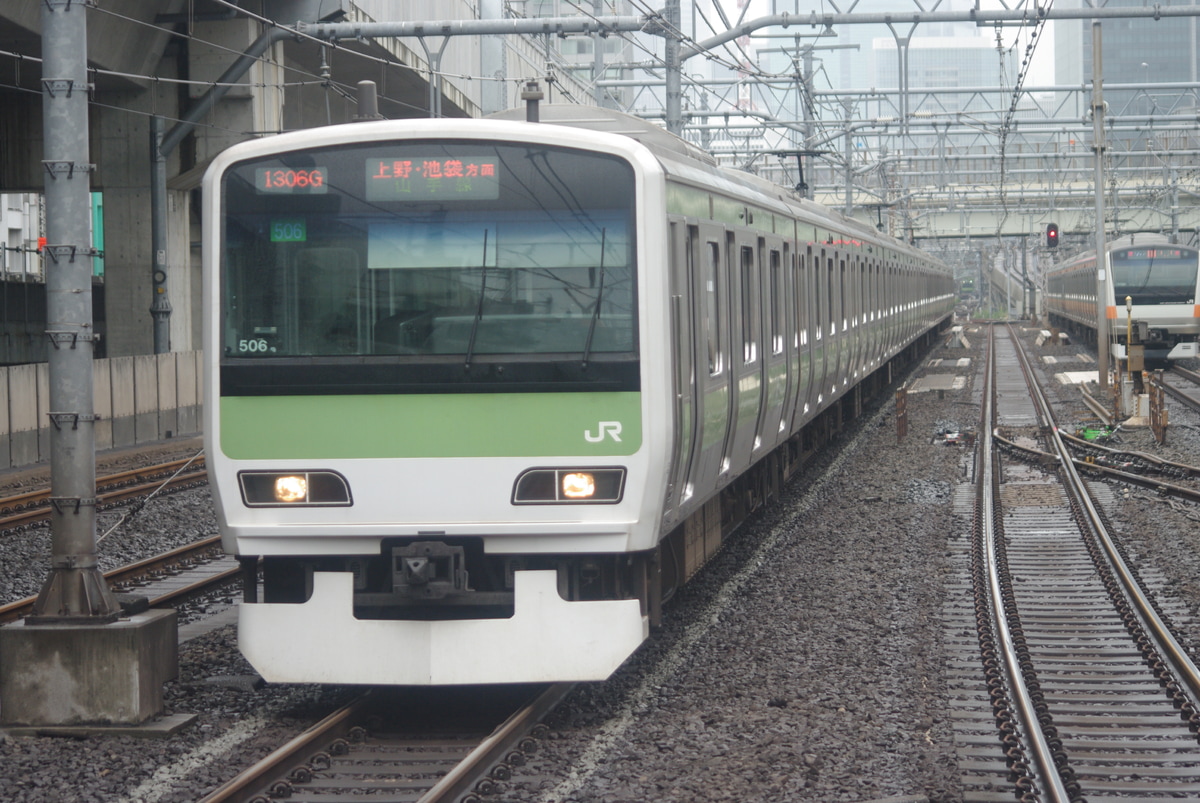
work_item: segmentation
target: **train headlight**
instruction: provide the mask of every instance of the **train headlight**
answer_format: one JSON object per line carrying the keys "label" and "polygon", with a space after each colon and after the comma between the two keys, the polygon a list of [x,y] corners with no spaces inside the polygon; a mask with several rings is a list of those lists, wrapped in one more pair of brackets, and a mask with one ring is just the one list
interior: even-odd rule
{"label": "train headlight", "polygon": [[307,498],[308,492],[307,476],[292,475],[277,477],[274,484],[274,494],[276,501],[286,503],[304,502]]}
{"label": "train headlight", "polygon": [[348,483],[344,477],[337,472],[325,470],[309,470],[305,471],[244,471],[237,474],[244,504],[249,507],[328,507],[353,505]]}
{"label": "train headlight", "polygon": [[514,485],[512,501],[513,505],[546,504],[616,504],[622,500],[626,473],[626,469],[622,467],[568,468],[567,469],[539,468],[527,470],[518,477]]}
{"label": "train headlight", "polygon": [[564,497],[570,499],[589,499],[594,497],[596,489],[594,477],[590,472],[571,472],[563,475],[561,479],[561,490]]}

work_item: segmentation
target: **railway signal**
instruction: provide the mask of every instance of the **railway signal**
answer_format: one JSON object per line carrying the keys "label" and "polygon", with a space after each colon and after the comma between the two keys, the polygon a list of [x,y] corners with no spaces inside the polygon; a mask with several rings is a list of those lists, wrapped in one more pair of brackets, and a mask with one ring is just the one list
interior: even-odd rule
{"label": "railway signal", "polygon": [[1057,247],[1059,243],[1059,226],[1055,223],[1048,223],[1046,230],[1046,247],[1051,248]]}

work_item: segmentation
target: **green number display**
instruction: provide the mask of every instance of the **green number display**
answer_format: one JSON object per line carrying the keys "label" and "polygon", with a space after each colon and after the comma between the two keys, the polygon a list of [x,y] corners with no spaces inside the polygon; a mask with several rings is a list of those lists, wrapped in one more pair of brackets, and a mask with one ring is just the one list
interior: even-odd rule
{"label": "green number display", "polygon": [[271,242],[303,242],[307,240],[306,221],[302,219],[280,219],[272,220],[270,227],[270,236]]}

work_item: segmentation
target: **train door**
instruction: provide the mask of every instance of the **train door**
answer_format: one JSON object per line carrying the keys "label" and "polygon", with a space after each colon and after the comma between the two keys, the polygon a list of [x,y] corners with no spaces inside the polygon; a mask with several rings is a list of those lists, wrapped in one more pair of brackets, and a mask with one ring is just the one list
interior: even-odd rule
{"label": "train door", "polygon": [[731,348],[731,355],[735,356],[731,374],[731,421],[727,460],[735,475],[749,466],[757,435],[763,394],[761,340],[761,283],[757,252],[754,240],[729,236],[729,266],[732,278],[732,295],[730,307],[733,314],[732,332],[737,333],[740,343]]}
{"label": "train door", "polygon": [[854,269],[852,279],[854,291],[854,324],[856,328],[856,353],[853,374],[856,378],[863,372],[868,362],[869,340],[869,330],[866,319],[867,315],[866,309],[865,284],[867,267],[865,257],[860,253],[855,255],[853,262]]}
{"label": "train door", "polygon": [[762,354],[761,365],[763,388],[755,449],[769,451],[779,442],[780,422],[788,387],[788,368],[784,342],[786,319],[784,304],[783,272],[781,244],[776,241],[769,242],[761,238],[758,242],[758,256],[762,293],[761,305],[762,315]]}
{"label": "train door", "polygon": [[880,310],[880,301],[881,293],[880,282],[881,276],[878,258],[872,258],[869,263],[867,274],[867,303],[871,336],[870,365],[872,369],[877,368],[881,359],[882,341]]}
{"label": "train door", "polygon": [[824,303],[826,345],[825,382],[822,386],[822,393],[826,402],[830,401],[832,397],[839,389],[841,370],[841,357],[843,346],[841,323],[842,308],[839,277],[836,270],[837,252],[832,252],[826,255],[824,269]]}
{"label": "train door", "polygon": [[793,252],[791,256],[791,269],[792,275],[790,296],[794,326],[794,348],[796,357],[795,388],[792,393],[795,400],[790,429],[793,433],[799,429],[810,407],[809,392],[811,384],[812,368],[810,320],[809,306],[811,295],[808,265],[811,254],[811,247],[804,253]]}
{"label": "train door", "polygon": [[[796,392],[799,370],[799,358],[797,350],[797,320],[792,316],[796,308],[792,301],[794,294],[792,282],[796,273],[792,267],[792,242],[784,242],[780,251],[772,256],[773,271],[778,272],[778,287],[772,288],[776,314],[779,318],[779,345],[781,349],[782,371],[781,397],[779,404],[779,418],[775,421],[778,432],[777,442],[782,442],[787,436],[787,428],[792,422],[792,415],[796,406]],[[773,293],[778,289],[778,295]]]}
{"label": "train door", "polygon": [[853,328],[851,266],[850,258],[844,253],[839,253],[836,274],[838,282],[838,319],[841,325],[841,346],[838,350],[838,373],[835,378],[838,383],[838,392],[845,391],[854,363],[854,340],[858,332]]}
{"label": "train door", "polygon": [[810,307],[812,314],[813,350],[813,369],[811,389],[811,410],[815,414],[823,404],[828,394],[826,379],[829,339],[827,330],[829,317],[828,290],[828,280],[825,263],[827,259],[825,249],[821,249],[815,254],[810,254],[810,265],[812,296]]}
{"label": "train door", "polygon": [[889,261],[884,267],[885,279],[885,308],[887,312],[887,317],[885,330],[887,334],[888,352],[890,357],[894,352],[898,342],[899,334],[897,329],[898,313],[898,302],[895,278],[895,268],[893,263]]}
{"label": "train door", "polygon": [[861,253],[856,259],[856,294],[857,302],[856,313],[859,323],[859,339],[860,345],[858,370],[864,374],[869,371],[872,358],[873,344],[872,328],[869,321],[870,315],[870,303],[869,298],[870,284],[870,261]]}
{"label": "train door", "polygon": [[671,304],[670,313],[671,352],[673,356],[672,384],[674,400],[674,439],[667,509],[680,512],[694,495],[693,463],[697,450],[697,418],[699,405],[696,368],[703,343],[696,336],[697,313],[695,309],[696,263],[700,242],[698,227],[680,222],[671,222],[670,253]]}
{"label": "train door", "polygon": [[841,271],[843,290],[843,299],[847,345],[843,369],[843,388],[857,376],[859,366],[862,330],[859,325],[858,314],[858,272],[859,266],[857,254],[852,252],[845,255],[841,263]]}
{"label": "train door", "polygon": [[696,231],[695,252],[691,266],[690,288],[695,302],[693,306],[696,357],[697,393],[696,423],[698,428],[696,452],[689,470],[689,479],[696,497],[703,498],[716,487],[724,465],[729,428],[730,385],[729,284],[724,257],[726,249],[723,229],[702,225]]}

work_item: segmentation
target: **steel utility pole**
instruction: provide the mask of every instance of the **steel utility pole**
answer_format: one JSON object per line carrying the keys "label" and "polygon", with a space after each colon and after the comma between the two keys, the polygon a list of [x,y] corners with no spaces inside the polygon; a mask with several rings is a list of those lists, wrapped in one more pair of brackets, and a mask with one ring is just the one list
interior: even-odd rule
{"label": "steel utility pole", "polygon": [[88,144],[87,3],[68,0],[46,0],[42,3],[43,51],[44,183],[47,224],[46,269],[50,419],[52,566],[27,622],[47,624],[115,621],[121,610],[98,568],[95,532],[95,449],[93,381],[92,250],[89,237],[91,164]]}
{"label": "steel utility pole", "polygon": [[1102,38],[1101,23],[1097,21],[1092,23],[1093,45],[1093,98],[1092,102],[1095,160],[1095,195],[1096,225],[1095,242],[1097,265],[1097,339],[1099,370],[1098,383],[1100,392],[1108,391],[1108,377],[1110,357],[1109,330],[1107,302],[1107,287],[1110,280],[1107,276],[1104,190],[1104,117],[1102,67]]}
{"label": "steel utility pole", "polygon": [[682,108],[682,88],[680,27],[681,23],[680,0],[668,0],[663,12],[665,20],[665,34],[664,53],[666,86],[665,91],[665,114],[667,131],[682,137],[684,124]]}

